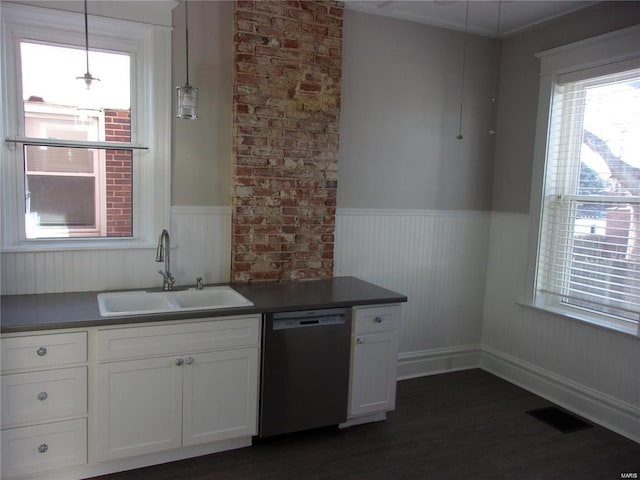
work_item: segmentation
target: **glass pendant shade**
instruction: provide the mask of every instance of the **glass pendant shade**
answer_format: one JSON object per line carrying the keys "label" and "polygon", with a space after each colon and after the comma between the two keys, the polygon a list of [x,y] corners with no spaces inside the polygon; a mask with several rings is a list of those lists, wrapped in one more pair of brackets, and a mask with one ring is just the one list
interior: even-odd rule
{"label": "glass pendant shade", "polygon": [[177,99],[176,117],[180,119],[188,119],[195,120],[198,116],[198,89],[189,85],[189,44],[188,21],[188,1],[184,0],[185,8],[185,61],[186,81],[184,85],[176,87]]}
{"label": "glass pendant shade", "polygon": [[182,119],[197,119],[198,115],[198,89],[186,83],[185,85],[176,87],[177,97],[177,102],[176,117]]}

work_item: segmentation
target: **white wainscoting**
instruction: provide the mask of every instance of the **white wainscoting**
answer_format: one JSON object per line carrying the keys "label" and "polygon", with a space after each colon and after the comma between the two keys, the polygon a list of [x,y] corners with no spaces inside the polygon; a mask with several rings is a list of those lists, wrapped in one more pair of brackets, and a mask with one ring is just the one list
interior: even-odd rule
{"label": "white wainscoting", "polygon": [[637,406],[623,401],[545,369],[539,367],[514,356],[485,345],[483,349],[481,364],[482,369],[487,371],[546,399],[598,424],[640,443],[640,412]]}
{"label": "white wainscoting", "polygon": [[204,283],[218,283],[229,282],[231,263],[231,207],[186,207],[174,206],[171,212],[173,234],[176,250],[172,260],[174,266],[172,270],[178,284],[193,284],[197,276],[203,277]]}
{"label": "white wainscoting", "polygon": [[[161,278],[157,272],[162,266],[155,262],[155,246],[147,248],[108,250],[21,252],[3,252],[1,261],[2,279],[2,294],[23,294],[137,288],[161,285]],[[231,209],[227,207],[192,207],[174,206],[171,212],[171,268],[178,284],[193,284],[196,276],[202,276],[206,283],[228,282],[229,278],[231,230]]]}
{"label": "white wainscoting", "polygon": [[335,275],[352,275],[406,295],[409,301],[402,305],[402,323],[400,343],[399,378],[406,378],[479,366],[482,314],[488,245],[489,217],[488,212],[456,211],[338,209],[336,219]]}
{"label": "white wainscoting", "polygon": [[526,279],[529,242],[529,216],[494,212],[492,216],[483,325],[482,368],[596,422],[640,442],[640,338],[608,330],[582,322],[521,306],[516,302],[522,297]]}

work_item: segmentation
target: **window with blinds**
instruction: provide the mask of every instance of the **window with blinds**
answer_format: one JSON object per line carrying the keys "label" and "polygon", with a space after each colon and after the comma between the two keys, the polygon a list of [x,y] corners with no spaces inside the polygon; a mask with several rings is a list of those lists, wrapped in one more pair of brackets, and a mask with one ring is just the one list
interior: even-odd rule
{"label": "window with blinds", "polygon": [[594,314],[607,316],[609,320],[627,325],[637,325],[640,314],[640,68],[611,74],[575,80],[572,75],[558,76],[553,91],[548,137],[545,181],[536,284],[537,294],[545,299],[545,303],[564,308],[581,309]]}

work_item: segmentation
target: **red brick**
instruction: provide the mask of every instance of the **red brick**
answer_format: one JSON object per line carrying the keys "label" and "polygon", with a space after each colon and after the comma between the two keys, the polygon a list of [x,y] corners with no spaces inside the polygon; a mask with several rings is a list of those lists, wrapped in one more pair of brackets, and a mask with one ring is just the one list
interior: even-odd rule
{"label": "red brick", "polygon": [[[251,11],[236,4],[234,46],[235,57],[233,152],[234,156],[233,195],[233,238],[232,281],[269,281],[281,279],[302,279],[325,278],[332,275],[336,190],[342,44],[342,5],[332,1],[265,1],[249,4]],[[239,32],[240,22],[255,24],[256,33]]]}
{"label": "red brick", "polygon": [[237,10],[235,13],[235,18],[236,22],[242,20],[260,23],[265,24],[269,22],[269,16],[265,14],[260,13],[253,11],[249,11]]}

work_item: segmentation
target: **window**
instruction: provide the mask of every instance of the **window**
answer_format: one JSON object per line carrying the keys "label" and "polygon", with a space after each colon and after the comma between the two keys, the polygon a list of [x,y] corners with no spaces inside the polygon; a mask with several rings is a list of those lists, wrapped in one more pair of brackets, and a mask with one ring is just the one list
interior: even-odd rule
{"label": "window", "polygon": [[[86,71],[83,14],[14,5],[2,9],[3,35],[3,100],[4,106],[2,164],[3,183],[2,238],[3,250],[65,249],[145,246],[152,245],[159,230],[168,224],[169,200],[170,107],[170,31],[167,27],[89,16],[89,64],[92,75],[100,79],[87,90],[79,79]],[[127,9],[126,5],[111,7]],[[120,11],[117,16],[127,18]]]}
{"label": "window", "polygon": [[[100,142],[131,142],[130,90],[130,55],[101,52],[90,56],[92,69],[102,81],[94,83],[91,90],[85,88],[83,80],[72,81],[69,71],[84,71],[85,52],[76,48],[30,42],[22,40],[20,44],[20,72],[22,88],[25,136],[31,143],[23,146],[25,207],[25,234],[27,239],[47,238],[132,236],[132,150],[110,150],[85,146],[88,142],[98,146]],[[52,139],[68,141],[70,145],[62,147],[46,144]],[[68,65],[69,69],[58,69],[57,65]]]}
{"label": "window", "polygon": [[549,101],[548,109],[542,113],[546,119],[544,169],[534,290],[534,300],[536,305],[626,332],[637,333],[640,312],[640,60],[625,59],[607,64],[569,70],[547,76]]}

